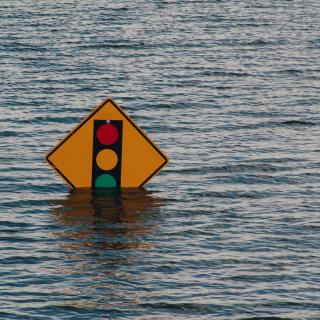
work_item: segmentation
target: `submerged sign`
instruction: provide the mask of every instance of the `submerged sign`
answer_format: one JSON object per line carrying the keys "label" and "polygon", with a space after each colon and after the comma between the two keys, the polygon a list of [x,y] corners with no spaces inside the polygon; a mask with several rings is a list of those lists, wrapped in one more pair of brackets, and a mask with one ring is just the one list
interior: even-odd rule
{"label": "submerged sign", "polygon": [[101,188],[121,188],[140,187],[147,183],[169,161],[163,153],[129,117],[112,98],[107,98],[99,105],[72,131],[46,155],[46,160],[51,166],[66,182],[72,188],[80,188],[84,187]]}

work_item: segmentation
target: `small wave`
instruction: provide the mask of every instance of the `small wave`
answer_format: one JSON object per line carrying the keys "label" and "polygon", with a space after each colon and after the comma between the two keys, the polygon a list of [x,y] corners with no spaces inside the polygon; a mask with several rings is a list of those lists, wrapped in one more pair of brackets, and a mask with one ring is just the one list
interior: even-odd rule
{"label": "small wave", "polygon": [[[314,126],[319,125],[316,123],[311,121],[305,120],[288,120],[280,122],[274,121],[266,121],[249,124],[238,125],[236,124],[232,125],[228,125],[228,130],[254,130],[264,128],[269,128],[286,125],[287,126]],[[226,126],[221,126],[220,128],[226,129]]]}
{"label": "small wave", "polygon": [[213,76],[230,76],[241,77],[252,76],[254,75],[240,70],[238,71],[212,71],[211,74]]}
{"label": "small wave", "polygon": [[291,74],[293,75],[305,73],[304,72],[303,70],[293,69],[288,69],[284,70],[280,70],[274,73],[281,74]]}
{"label": "small wave", "polygon": [[132,43],[128,42],[124,43],[117,43],[113,42],[111,43],[104,43],[87,45],[83,45],[83,44],[78,46],[78,49],[89,49],[93,50],[106,49],[141,49],[146,47],[147,45],[146,43],[142,42]]}
{"label": "small wave", "polygon": [[240,164],[220,166],[202,166],[185,168],[177,169],[172,169],[168,168],[167,171],[170,171],[176,173],[192,174],[199,173],[233,173],[256,172],[275,172],[289,169],[289,167],[284,167],[276,166],[271,164],[263,163],[258,163],[254,164]]}
{"label": "small wave", "polygon": [[286,318],[274,316],[268,316],[260,317],[262,316],[257,317],[255,316],[253,317],[240,319],[243,320],[293,320],[290,318]]}
{"label": "small wave", "polygon": [[317,125],[317,123],[309,121],[303,120],[288,120],[280,123],[283,125],[287,125],[298,126],[313,126]]}
{"label": "small wave", "polygon": [[30,137],[34,134],[30,132],[17,131],[13,130],[6,130],[4,131],[0,131],[0,135],[1,139],[3,137],[7,138],[10,137],[19,137],[21,136],[26,137]]}
{"label": "small wave", "polygon": [[141,307],[147,308],[160,309],[173,311],[178,312],[189,312],[197,314],[198,313],[212,312],[217,310],[218,309],[224,309],[224,306],[213,305],[193,303],[174,303],[160,302],[158,303],[152,303],[154,304],[148,303],[140,304]]}
{"label": "small wave", "polygon": [[194,193],[200,196],[208,198],[221,198],[232,199],[241,198],[256,199],[267,198],[273,195],[269,192],[265,191],[261,192],[257,191],[241,191],[237,190],[239,191],[212,191],[200,192]]}
{"label": "small wave", "polygon": [[127,7],[115,7],[111,8],[108,8],[108,10],[113,11],[118,11],[116,12],[121,11],[126,11],[131,10]]}
{"label": "small wave", "polygon": [[[281,39],[279,40],[258,39],[250,40],[248,41],[235,39],[226,39],[228,40],[223,40],[223,44],[231,45],[244,46],[252,46],[256,47],[261,46],[272,46],[284,44],[286,43],[286,41]],[[253,26],[252,24],[249,26]]]}
{"label": "small wave", "polygon": [[261,45],[268,45],[272,43],[272,41],[268,41],[261,39],[258,39],[245,43],[247,45],[252,45],[256,46]]}

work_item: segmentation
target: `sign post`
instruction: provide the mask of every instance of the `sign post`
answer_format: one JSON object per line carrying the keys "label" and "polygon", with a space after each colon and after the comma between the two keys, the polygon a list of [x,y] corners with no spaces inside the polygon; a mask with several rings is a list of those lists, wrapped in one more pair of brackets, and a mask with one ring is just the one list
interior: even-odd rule
{"label": "sign post", "polygon": [[46,155],[46,161],[65,181],[72,188],[81,188],[85,187],[98,188],[122,188],[141,187],[145,184],[166,165],[168,159],[164,154],[146,135],[132,120],[112,98],[106,98],[73,130]]}

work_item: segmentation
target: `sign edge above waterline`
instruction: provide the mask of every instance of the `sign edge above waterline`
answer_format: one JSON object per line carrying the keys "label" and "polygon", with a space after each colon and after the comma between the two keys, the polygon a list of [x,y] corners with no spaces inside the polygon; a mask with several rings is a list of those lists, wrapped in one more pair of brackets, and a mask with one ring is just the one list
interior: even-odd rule
{"label": "sign edge above waterline", "polygon": [[131,125],[156,152],[160,155],[164,162],[156,169],[143,181],[135,187],[142,187],[166,165],[169,161],[168,157],[163,153],[160,149],[146,134],[129,116],[113,99],[112,97],[107,97],[90,112],[84,119],[50,150],[45,156],[45,160],[49,165],[67,184],[71,189],[80,188],[71,181],[65,175],[50,159],[54,154],[61,147],[87,123],[96,114],[110,103],[123,118]]}

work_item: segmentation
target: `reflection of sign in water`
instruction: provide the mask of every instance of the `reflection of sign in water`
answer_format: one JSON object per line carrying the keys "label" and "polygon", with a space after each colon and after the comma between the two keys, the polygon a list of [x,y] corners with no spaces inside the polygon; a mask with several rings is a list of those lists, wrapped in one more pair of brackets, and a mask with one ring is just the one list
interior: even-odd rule
{"label": "reflection of sign in water", "polygon": [[69,246],[75,249],[83,246],[98,249],[108,249],[149,248],[151,245],[142,240],[141,236],[151,232],[156,226],[155,217],[159,217],[159,209],[162,205],[162,201],[150,192],[143,188],[139,189],[131,189],[118,192],[108,191],[108,189],[98,189],[94,192],[90,189],[84,189],[74,190],[64,199],[54,201],[55,208],[54,213],[60,224],[67,227],[65,234],[59,233],[66,241],[64,245]]}
{"label": "reflection of sign in water", "polygon": [[71,132],[55,147],[46,156],[47,161],[53,168],[67,183],[72,188],[91,187],[95,188],[106,187],[117,188],[140,187],[147,183],[168,161],[167,157],[163,153],[111,98],[107,98],[99,105]]}

